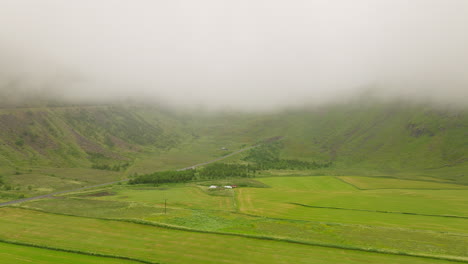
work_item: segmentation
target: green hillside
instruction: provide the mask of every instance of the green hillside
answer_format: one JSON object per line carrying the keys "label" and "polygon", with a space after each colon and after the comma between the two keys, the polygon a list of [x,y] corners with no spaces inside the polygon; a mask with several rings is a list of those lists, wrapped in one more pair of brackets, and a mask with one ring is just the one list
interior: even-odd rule
{"label": "green hillside", "polygon": [[276,136],[284,136],[279,145],[278,156],[285,159],[294,159],[306,161],[332,162],[332,166],[326,169],[328,174],[361,174],[434,176],[468,184],[468,177],[464,172],[468,167],[468,115],[466,110],[445,109],[428,106],[397,103],[371,104],[354,102],[311,109],[301,109],[272,113],[190,113],[176,112],[152,106],[92,106],[21,108],[0,109],[0,173],[4,175],[25,174],[46,168],[86,168],[120,172],[121,175],[179,168],[219,157],[264,139]]}
{"label": "green hillside", "polygon": [[350,171],[357,170],[361,173],[399,174],[412,172],[426,175],[445,176],[453,180],[468,182],[465,173],[468,162],[468,116],[466,111],[460,110],[439,109],[426,106],[402,105],[391,104],[381,105],[368,105],[343,105],[325,108],[307,113],[301,113],[291,114],[288,122],[292,128],[287,133],[283,155],[291,157],[312,157],[316,156],[334,161],[338,168]]}

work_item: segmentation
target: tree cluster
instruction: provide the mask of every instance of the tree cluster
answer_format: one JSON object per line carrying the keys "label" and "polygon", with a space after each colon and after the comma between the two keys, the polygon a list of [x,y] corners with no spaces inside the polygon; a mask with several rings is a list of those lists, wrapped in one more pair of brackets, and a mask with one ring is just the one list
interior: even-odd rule
{"label": "tree cluster", "polygon": [[254,177],[256,169],[250,165],[217,163],[214,163],[199,170],[193,169],[181,171],[168,171],[154,172],[154,173],[136,176],[128,182],[131,184],[151,184],[174,183],[180,183],[187,182],[198,179],[202,180],[207,179],[221,179],[233,177]]}
{"label": "tree cluster", "polygon": [[129,181],[129,184],[155,184],[172,183],[176,183],[187,182],[195,179],[196,174],[196,170],[186,170],[182,171],[166,171],[154,172],[154,173],[137,176]]}

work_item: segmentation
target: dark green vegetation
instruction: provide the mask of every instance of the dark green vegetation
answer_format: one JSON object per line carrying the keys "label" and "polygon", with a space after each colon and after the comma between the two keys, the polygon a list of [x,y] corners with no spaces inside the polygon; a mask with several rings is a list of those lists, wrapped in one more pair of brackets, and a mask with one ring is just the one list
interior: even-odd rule
{"label": "dark green vegetation", "polygon": [[129,180],[129,184],[152,184],[173,183],[177,183],[186,182],[194,180],[196,175],[194,170],[186,170],[182,171],[165,171],[157,172],[150,174],[141,175]]}
{"label": "dark green vegetation", "polygon": [[174,171],[163,171],[151,173],[152,174],[139,175],[129,180],[129,184],[151,184],[174,183],[182,183],[196,180],[219,179],[223,179],[235,177],[253,177],[256,171],[257,170],[249,165],[237,164],[213,163],[199,170],[193,169]]}
{"label": "dark green vegetation", "polygon": [[[131,184],[122,183],[19,204],[20,208],[0,207],[0,240],[18,245],[3,245],[38,262],[38,250],[45,250],[55,257],[76,258],[68,254],[95,254],[110,257],[120,257],[155,263],[450,263],[455,260],[468,262],[468,112],[464,110],[398,103],[374,104],[356,102],[347,104],[266,114],[228,113],[176,113],[160,108],[140,106],[87,106],[2,109],[0,113],[0,200],[5,201],[129,178]],[[215,159],[253,145],[257,147],[215,163],[183,171],[174,171]],[[15,258],[19,253],[12,253],[4,259]],[[227,185],[238,185],[236,189],[222,188]],[[54,263],[52,257],[42,263]],[[217,185],[218,189],[209,189],[209,185]]]}
{"label": "dark green vegetation", "polygon": [[236,164],[215,163],[208,165],[199,171],[199,179],[221,179],[233,177],[242,177],[240,178],[253,177],[256,172],[256,168],[250,165]]}

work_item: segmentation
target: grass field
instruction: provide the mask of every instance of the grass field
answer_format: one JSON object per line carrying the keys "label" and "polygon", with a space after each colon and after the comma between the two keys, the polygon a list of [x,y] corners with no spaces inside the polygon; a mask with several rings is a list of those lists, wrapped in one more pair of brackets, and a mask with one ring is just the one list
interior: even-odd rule
{"label": "grass field", "polygon": [[27,264],[31,263],[38,264],[53,264],[57,263],[78,264],[135,264],[140,262],[127,260],[92,256],[47,249],[4,243],[0,243],[0,263],[5,264]]}
{"label": "grass field", "polygon": [[167,204],[169,208],[209,209],[212,210],[232,210],[233,205],[232,202],[233,191],[226,191],[219,195],[209,195],[218,192],[209,192],[207,187],[197,186],[187,186],[183,185],[172,187],[171,186],[163,187],[133,187],[129,188],[125,186],[120,188],[118,187],[114,188],[115,195],[98,197],[94,199],[105,200],[116,200],[134,202],[147,205],[156,206],[163,206],[165,200],[167,200]]}
{"label": "grass field", "polygon": [[[367,245],[377,244],[387,247],[395,247],[401,250],[405,248],[414,250],[425,243],[432,251],[444,248],[454,254],[467,255],[468,218],[444,217],[449,214],[464,217],[468,216],[468,190],[462,190],[359,190],[334,177],[273,177],[259,180],[273,188],[244,188],[238,190],[237,198],[240,212],[266,217],[311,221],[334,225],[347,224],[347,228],[339,229],[335,235],[341,235],[342,243],[366,243],[364,236],[375,241]],[[405,184],[404,179],[401,184]],[[444,234],[448,232],[453,234]]]}
{"label": "grass field", "polygon": [[95,252],[111,255],[128,256],[138,259],[167,263],[316,263],[343,263],[343,259],[348,263],[449,263],[449,261],[357,251],[290,243],[280,241],[266,240],[243,237],[183,231],[131,223],[56,215],[21,209],[7,208],[0,208],[0,239],[7,240],[13,240],[21,242],[87,252]]}
{"label": "grass field", "polygon": [[[274,210],[268,210],[268,203],[272,206],[276,203],[285,205],[285,210],[296,208],[290,203],[296,203],[313,206],[369,210],[395,212],[405,212],[417,214],[468,216],[468,191],[463,186],[459,186],[460,189],[449,189],[427,190],[422,189],[372,190],[360,190],[334,177],[272,177],[259,180],[272,187],[263,189],[240,189],[244,198],[240,202],[242,212],[259,211],[260,215],[270,212],[276,216],[289,215],[281,212],[281,207]],[[407,180],[399,180],[402,184],[406,184]],[[445,184],[431,183],[435,186],[440,186]],[[426,185],[426,182],[421,182],[421,185]],[[381,181],[377,177],[375,181]]]}
{"label": "grass field", "polygon": [[402,179],[379,177],[355,177],[357,176],[349,177],[344,176],[338,178],[360,189],[417,189],[440,190],[448,190],[452,189],[457,190],[468,190],[468,186],[466,185],[451,184],[429,181],[402,180]]}
{"label": "grass field", "polygon": [[[130,186],[126,185],[118,185],[66,195],[59,198],[42,200],[22,204],[22,206],[53,213],[100,218],[140,220],[212,232],[223,232],[235,234],[248,234],[273,238],[282,238],[301,242],[327,244],[355,247],[366,249],[380,249],[399,252],[467,257],[468,247],[468,218],[462,218],[467,212],[467,190],[437,190],[405,189],[361,190],[337,177],[323,176],[309,177],[281,177],[259,178],[249,184],[261,188],[247,187],[217,192],[208,191],[206,186],[209,182],[184,184],[169,184],[156,187],[145,185]],[[167,213],[164,213],[164,199],[167,199]],[[445,217],[454,214],[461,217]],[[403,185],[408,181],[401,180]]]}
{"label": "grass field", "polygon": [[87,186],[116,181],[120,180],[124,178],[123,173],[93,169],[75,168],[48,168],[46,169],[39,168],[23,173],[4,176],[3,179],[12,188],[8,192],[4,191],[6,196],[8,194],[14,199],[13,197],[18,198],[18,195],[22,195],[28,197],[60,191],[69,190]]}

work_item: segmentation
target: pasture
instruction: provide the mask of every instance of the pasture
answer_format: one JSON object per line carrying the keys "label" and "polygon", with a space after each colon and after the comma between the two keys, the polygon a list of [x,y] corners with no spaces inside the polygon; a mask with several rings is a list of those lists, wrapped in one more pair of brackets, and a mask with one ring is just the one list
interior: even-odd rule
{"label": "pasture", "polygon": [[4,243],[0,243],[0,263],[5,264],[28,264],[32,263],[37,264],[54,264],[58,263],[77,264],[137,264],[141,262],[105,257],[92,256],[88,255],[73,253],[27,246]]}
{"label": "pasture", "polygon": [[170,208],[208,209],[213,210],[232,210],[232,200],[233,192],[228,190],[224,192],[214,191],[208,191],[207,186],[174,185],[167,184],[160,187],[144,187],[140,186],[132,187],[125,186],[121,187],[116,187],[112,190],[116,192],[114,195],[98,197],[93,199],[112,201],[117,200],[122,201],[126,201],[153,206],[163,206],[165,199],[167,204]]}
{"label": "pasture", "polygon": [[384,177],[373,177],[343,176],[338,178],[358,188],[363,190],[374,189],[416,189],[439,190],[448,190],[452,189],[457,190],[468,190],[468,185],[463,185],[453,184],[447,183],[435,182],[434,178],[430,178],[431,180],[424,181],[416,180],[406,180],[394,178]]}
{"label": "pasture", "polygon": [[[56,198],[24,203],[22,207],[53,213],[104,219],[122,219],[130,221],[143,221],[150,224],[175,226],[195,230],[243,235],[247,234],[274,239],[280,238],[301,243],[323,244],[373,250],[382,250],[412,254],[425,254],[467,258],[468,246],[467,190],[459,189],[438,190],[412,189],[386,189],[360,190],[339,177],[325,176],[311,176],[309,177],[280,177],[258,178],[254,181],[250,180],[249,186],[230,190],[211,191],[207,189],[208,182],[180,184],[168,184],[159,186],[141,185],[117,185],[65,195]],[[401,180],[403,185],[408,181]],[[422,186],[428,182],[421,182]]]}
{"label": "pasture", "polygon": [[359,263],[451,263],[449,261],[427,258],[404,256],[334,248],[293,243],[283,241],[262,239],[240,236],[193,232],[125,222],[76,217],[51,214],[16,208],[0,208],[0,239],[47,246],[66,250],[70,249],[86,252],[96,252],[108,255],[126,256],[151,262],[174,263],[318,263],[326,264],[331,263]]}
{"label": "pasture", "polygon": [[[247,188],[239,190],[239,205],[242,212],[274,217],[325,220],[329,214],[333,214],[332,219],[340,214],[329,210],[347,209],[346,215],[356,213],[356,217],[347,217],[351,223],[355,220],[363,224],[372,223],[372,216],[366,221],[366,216],[371,214],[378,218],[378,214],[373,214],[377,211],[388,213],[382,215],[382,224],[385,225],[394,223],[400,225],[398,221],[402,213],[410,213],[406,217],[422,215],[431,215],[435,219],[427,218],[429,223],[435,221],[437,222],[436,217],[457,216],[461,218],[468,217],[468,189],[441,189],[435,190],[413,189],[390,189],[360,190],[336,177],[316,176],[318,177],[279,177],[263,178],[259,180],[273,188],[259,189]],[[301,216],[301,211],[314,210],[328,210],[321,213],[305,213]],[[450,221],[459,218],[450,219],[444,218],[441,222],[447,221],[450,227]],[[416,227],[411,223],[406,223],[410,227]],[[407,180],[400,180],[404,185]],[[299,205],[310,206],[301,208]],[[421,182],[424,186],[427,182]],[[466,226],[462,229],[466,231]]]}

